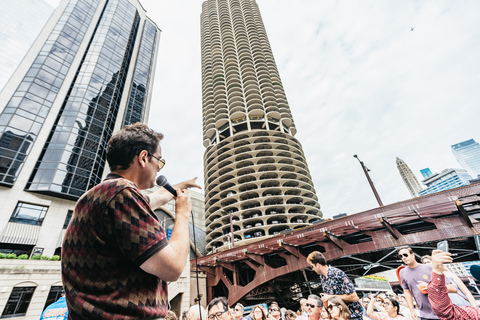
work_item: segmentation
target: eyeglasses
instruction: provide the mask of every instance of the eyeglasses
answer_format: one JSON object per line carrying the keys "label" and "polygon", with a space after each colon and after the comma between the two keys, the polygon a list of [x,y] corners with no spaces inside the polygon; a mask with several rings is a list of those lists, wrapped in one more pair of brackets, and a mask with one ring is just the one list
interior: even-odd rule
{"label": "eyeglasses", "polygon": [[279,311],[279,309],[277,308],[269,308],[269,311]]}
{"label": "eyeglasses", "polygon": [[218,312],[209,316],[208,317],[209,320],[211,320],[220,319],[220,318],[224,313],[228,311],[229,310],[226,310],[222,312]]}
{"label": "eyeglasses", "polygon": [[327,306],[327,310],[329,311],[333,311],[331,310],[335,307],[337,307],[339,306],[335,304],[331,304]]}
{"label": "eyeglasses", "polygon": [[316,308],[318,306],[308,303],[304,304],[308,307],[312,308]]}
{"label": "eyeglasses", "polygon": [[401,258],[410,256],[408,255],[410,254],[403,253],[404,254],[399,254],[400,259]]}
{"label": "eyeglasses", "polygon": [[158,158],[155,156],[151,154],[148,154],[148,156],[150,156],[158,160],[158,169],[161,170],[165,165],[165,159],[162,159]]}
{"label": "eyeglasses", "polygon": [[392,305],[390,302],[384,302],[383,305],[385,306]]}

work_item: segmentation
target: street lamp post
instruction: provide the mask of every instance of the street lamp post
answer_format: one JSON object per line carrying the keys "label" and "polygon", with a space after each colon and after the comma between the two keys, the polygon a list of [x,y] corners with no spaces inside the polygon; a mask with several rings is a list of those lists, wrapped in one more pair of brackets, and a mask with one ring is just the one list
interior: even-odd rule
{"label": "street lamp post", "polygon": [[365,174],[372,190],[380,207],[384,205],[383,204],[370,177],[368,173],[369,169],[364,165],[363,161],[360,160],[356,154],[352,156],[355,157],[359,162],[360,163]]}

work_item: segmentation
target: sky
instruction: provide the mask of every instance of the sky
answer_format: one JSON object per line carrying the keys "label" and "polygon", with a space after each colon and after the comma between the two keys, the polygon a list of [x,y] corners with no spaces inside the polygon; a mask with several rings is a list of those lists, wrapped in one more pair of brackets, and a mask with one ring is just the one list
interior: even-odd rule
{"label": "sky", "polygon": [[[449,149],[451,145],[472,138],[480,142],[480,58],[480,1],[410,0],[359,1],[349,0],[257,0],[298,132],[295,137],[301,142],[324,217],[345,213],[351,214],[379,207],[360,165],[353,155],[357,154],[370,170],[370,174],[384,205],[409,199],[410,195],[396,168],[396,157],[403,159],[418,178],[422,179],[419,170],[429,167],[433,173],[449,168],[461,168]],[[204,185],[201,81],[200,30],[201,0],[140,0],[148,15],[162,31],[160,40],[149,126],[165,134],[161,145],[166,164],[162,172],[172,184],[198,175],[198,184]]]}

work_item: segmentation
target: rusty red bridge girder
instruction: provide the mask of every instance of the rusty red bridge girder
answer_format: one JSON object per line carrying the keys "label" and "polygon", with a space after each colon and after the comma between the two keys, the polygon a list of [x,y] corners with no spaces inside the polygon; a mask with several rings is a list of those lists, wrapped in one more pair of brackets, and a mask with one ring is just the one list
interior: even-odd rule
{"label": "rusty red bridge girder", "polygon": [[[198,258],[198,268],[207,274],[207,298],[209,302],[214,296],[214,288],[222,288],[222,295],[227,295],[230,305],[246,297],[264,299],[266,292],[274,290],[275,284],[269,288],[263,285],[282,276],[303,270],[308,266],[305,258],[308,253],[314,250],[322,251],[329,263],[336,262],[336,266],[351,275],[360,275],[366,271],[371,273],[394,268],[399,265],[395,254],[391,255],[393,249],[406,245],[420,245],[446,239],[461,241],[467,239],[468,243],[475,243],[474,238],[480,234],[480,192],[480,183],[478,183],[426,196],[415,198],[302,228],[250,244]],[[369,267],[360,268],[354,264],[359,261]],[[245,279],[245,270],[249,270],[250,279]],[[191,269],[195,271],[195,260],[191,260]],[[457,250],[462,250],[461,246],[467,246],[463,242]],[[474,247],[472,253],[479,250]],[[377,266],[376,261],[382,261]]]}

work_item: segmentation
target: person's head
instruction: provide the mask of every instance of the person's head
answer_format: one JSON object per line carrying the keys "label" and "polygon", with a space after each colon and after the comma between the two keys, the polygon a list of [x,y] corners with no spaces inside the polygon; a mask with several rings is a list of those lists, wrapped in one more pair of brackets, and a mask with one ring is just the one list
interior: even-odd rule
{"label": "person's head", "polygon": [[134,123],[136,124],[126,126],[114,134],[108,142],[106,149],[106,156],[111,172],[123,172],[130,170],[139,169],[138,175],[140,174],[139,180],[143,184],[142,187],[137,185],[140,189],[150,188],[155,185],[155,176],[160,169],[165,163],[161,154],[160,142],[163,138],[162,134],[158,133],[141,123]]}
{"label": "person's head", "polygon": [[342,319],[346,320],[350,319],[351,314],[348,308],[344,302],[340,298],[336,296],[333,296],[327,299],[327,309],[332,319]]}
{"label": "person's head", "polygon": [[307,299],[303,298],[300,301],[300,311],[303,312],[307,312],[307,306],[306,308]]}
{"label": "person's head", "polygon": [[364,308],[368,308],[367,307],[370,302],[370,297],[366,296],[365,296],[361,299],[361,303]]}
{"label": "person's head", "polygon": [[322,253],[318,251],[313,251],[308,255],[307,260],[307,261],[310,266],[310,268],[318,274],[320,274],[324,273],[325,269],[327,268],[326,264],[326,260]]}
{"label": "person's head", "polygon": [[399,313],[400,307],[400,305],[398,301],[393,298],[387,297],[389,298],[384,299],[383,306],[384,307],[386,312],[395,314],[395,316]]}
{"label": "person's head", "polygon": [[192,306],[191,306],[187,313],[187,319],[185,320],[207,320],[207,311],[200,305],[196,304]]}
{"label": "person's head", "polygon": [[295,320],[297,318],[297,314],[293,311],[292,310],[288,310],[285,312],[285,316],[287,320]]}
{"label": "person's head", "polygon": [[281,311],[279,306],[277,302],[273,301],[270,305],[268,310],[270,315],[276,319],[279,319],[281,316]]}
{"label": "person's head", "polygon": [[208,320],[230,320],[232,319],[232,315],[230,311],[229,312],[229,307],[227,299],[224,297],[217,297],[212,300],[209,304],[207,308],[208,312]]}
{"label": "person's head", "polygon": [[387,298],[392,298],[398,301],[398,297],[394,291],[390,290],[391,291],[387,291],[385,295],[386,295]]}
{"label": "person's head", "polygon": [[172,310],[168,310],[166,317],[165,315],[165,320],[176,320],[178,319],[176,314]]}
{"label": "person's head", "polygon": [[258,305],[254,307],[251,312],[251,318],[254,320],[266,320],[267,316],[265,309],[259,305]]}
{"label": "person's head", "polygon": [[382,296],[378,295],[375,297],[375,302],[376,304],[380,304],[380,305],[384,303],[384,298],[383,300]]}
{"label": "person's head", "polygon": [[233,311],[233,315],[235,319],[239,319],[243,317],[244,311],[244,306],[242,304],[238,303],[237,303],[234,308]]}
{"label": "person's head", "polygon": [[323,305],[320,309],[321,309],[320,311],[320,315],[321,319],[329,319],[329,314],[327,310]]}
{"label": "person's head", "polygon": [[323,307],[323,303],[320,297],[316,295],[313,294],[308,296],[307,307],[308,312],[310,320],[318,320],[320,316],[321,308]]}
{"label": "person's head", "polygon": [[432,259],[430,255],[425,255],[421,257],[421,260],[422,264],[432,264]]}
{"label": "person's head", "polygon": [[405,306],[403,307],[408,307],[408,305],[406,301],[406,299],[404,295],[400,295],[399,297],[399,301],[400,305]]}
{"label": "person's head", "polygon": [[398,249],[398,253],[403,263],[410,267],[410,266],[414,267],[417,263],[415,259],[415,255],[410,247],[402,247]]}

